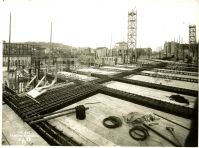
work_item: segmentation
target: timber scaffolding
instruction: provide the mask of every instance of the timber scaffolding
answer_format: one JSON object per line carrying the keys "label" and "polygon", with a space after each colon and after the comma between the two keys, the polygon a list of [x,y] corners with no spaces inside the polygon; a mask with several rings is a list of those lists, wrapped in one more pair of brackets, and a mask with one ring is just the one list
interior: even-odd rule
{"label": "timber scaffolding", "polygon": [[[81,144],[65,134],[50,124],[46,121],[34,124],[30,124],[35,117],[39,117],[47,113],[51,113],[65,107],[89,97],[99,93],[105,94],[111,96],[134,103],[138,104],[172,114],[186,118],[190,119],[193,114],[193,108],[186,107],[159,100],[156,100],[152,98],[139,95],[114,89],[101,85],[102,83],[114,80],[126,83],[148,87],[177,93],[184,94],[197,97],[198,91],[191,90],[168,86],[164,85],[160,85],[136,80],[132,80],[124,78],[123,77],[134,74],[137,74],[144,70],[148,70],[155,67],[151,66],[150,68],[143,67],[129,71],[125,71],[115,75],[111,76],[104,75],[91,73],[91,75],[100,78],[87,82],[76,81],[73,84],[48,90],[47,92],[36,98],[37,102],[25,96],[23,97],[18,96],[14,91],[5,86],[3,93],[3,101],[9,105],[16,113],[36,131],[51,145],[61,145],[80,146]],[[60,82],[65,82],[64,78],[58,78]],[[48,76],[52,78],[49,74]]]}

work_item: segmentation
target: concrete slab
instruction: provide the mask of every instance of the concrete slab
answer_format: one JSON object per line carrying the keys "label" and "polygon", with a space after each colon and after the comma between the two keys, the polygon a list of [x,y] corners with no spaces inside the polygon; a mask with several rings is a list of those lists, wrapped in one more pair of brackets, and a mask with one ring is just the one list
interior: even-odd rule
{"label": "concrete slab", "polygon": [[114,70],[112,71],[116,70],[127,71],[133,70],[130,68],[118,67],[108,66],[104,66],[99,68],[104,68]]}
{"label": "concrete slab", "polygon": [[179,74],[167,73],[160,72],[148,71],[141,71],[144,73],[155,74],[159,74],[165,76],[169,76],[178,77],[185,78],[194,79],[198,79],[198,77],[197,76],[183,75]]}
{"label": "concrete slab", "polygon": [[[108,146],[112,145],[125,146],[173,146],[173,145],[150,130],[148,131],[150,136],[144,141],[140,142],[133,139],[129,136],[129,131],[133,126],[124,122],[123,116],[125,116],[129,113],[134,112],[139,112],[144,114],[149,113],[154,113],[158,114],[175,121],[185,126],[187,125],[190,126],[190,120],[179,117],[152,109],[139,105],[119,99],[109,96],[102,94],[97,94],[90,97],[72,105],[71,105],[66,108],[71,108],[76,106],[82,104],[90,108],[86,112],[86,120],[77,120],[75,114],[67,115],[69,116],[64,116],[54,119],[50,120],[49,123],[55,126],[59,129],[63,131],[63,133],[82,143],[83,145],[88,146]],[[170,126],[175,128],[176,133],[175,133],[178,138],[182,144],[183,144],[189,132],[189,131],[162,118],[158,120],[157,119],[158,125],[152,127],[167,137],[172,140],[173,139],[169,132],[165,128],[166,126]],[[116,116],[120,118],[123,122],[122,126],[117,128],[113,129],[106,128],[103,124],[103,120],[110,116]],[[94,104],[85,104],[87,103],[96,103]]]}
{"label": "concrete slab", "polygon": [[132,68],[133,69],[137,67],[135,63],[134,65],[114,65],[117,67],[125,67]]}
{"label": "concrete slab", "polygon": [[68,72],[58,72],[58,78],[60,76],[64,78],[67,78],[76,80],[87,81],[91,81],[97,79],[97,78],[89,76],[79,74]]}
{"label": "concrete slab", "polygon": [[198,84],[196,83],[187,82],[183,81],[174,80],[159,78],[152,77],[148,76],[136,75],[132,75],[125,77],[125,78],[129,79],[142,81],[147,82],[163,85],[171,86],[176,87],[187,89],[196,90],[198,90]]}
{"label": "concrete slab", "polygon": [[[199,73],[198,72],[194,72],[186,71],[178,70],[179,72],[183,72],[192,74],[199,75]],[[175,71],[177,70],[164,69],[158,68],[155,69],[160,70],[162,70],[170,72]]]}
{"label": "concrete slab", "polygon": [[112,71],[107,71],[98,69],[90,68],[85,68],[77,70],[80,72],[91,73],[101,74],[106,75],[112,75],[117,74],[120,72]]}
{"label": "concrete slab", "polygon": [[109,82],[102,84],[106,86],[108,86],[107,87],[120,90],[131,93],[137,94],[143,96],[149,97],[154,99],[163,101],[168,102],[182,106],[191,107],[189,108],[194,108],[194,104],[195,104],[197,98],[195,97],[179,94],[189,101],[190,104],[189,105],[182,103],[180,103],[170,100],[169,96],[174,95],[176,95],[176,93],[169,92],[156,89],[154,89],[146,87],[136,85],[128,84],[120,82],[115,81],[111,81]]}
{"label": "concrete slab", "polygon": [[6,138],[6,143],[4,144],[15,145],[22,145],[31,146],[35,145],[39,146],[40,145],[44,146],[48,146],[48,143],[39,135],[26,123],[21,120],[21,119],[8,105],[4,104],[3,106],[2,113],[2,134],[4,138],[5,140]]}

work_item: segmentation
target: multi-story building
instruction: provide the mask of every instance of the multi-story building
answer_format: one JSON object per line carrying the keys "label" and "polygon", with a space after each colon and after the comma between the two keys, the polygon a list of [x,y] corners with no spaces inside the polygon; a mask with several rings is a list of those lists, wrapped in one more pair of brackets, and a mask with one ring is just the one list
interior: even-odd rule
{"label": "multi-story building", "polygon": [[103,58],[108,56],[108,48],[106,47],[99,47],[95,49],[95,63],[99,65],[104,65],[105,63],[105,58]]}
{"label": "multi-story building", "polygon": [[164,53],[166,57],[170,57],[177,58],[178,57],[179,49],[180,49],[179,46],[180,44],[176,42],[172,42],[174,41],[170,42],[165,42],[164,47]]}
{"label": "multi-story building", "polygon": [[86,65],[94,65],[95,61],[95,53],[94,49],[93,49],[89,47],[84,47],[86,48],[81,48],[80,50],[79,59],[81,64]]}
{"label": "multi-story building", "polygon": [[117,42],[114,47],[114,55],[112,56],[116,56],[118,60],[119,63],[123,63],[127,62],[128,54],[127,47],[127,43],[125,42]]}
{"label": "multi-story building", "polygon": [[10,44],[4,41],[3,44],[3,66],[8,66],[8,60],[10,57],[10,67],[21,66],[31,66],[36,60],[36,59],[40,58],[41,59],[45,59],[42,57],[46,55],[45,54],[44,49],[37,45],[33,45],[21,43],[10,43]]}
{"label": "multi-story building", "polygon": [[152,53],[152,49],[150,48],[136,48],[137,58],[142,59],[150,59],[151,53]]}
{"label": "multi-story building", "polygon": [[198,43],[192,44],[180,44],[176,42],[172,42],[174,41],[170,42],[165,42],[164,47],[164,57],[168,58],[172,58],[176,60],[181,60],[185,61],[186,57],[190,57],[194,60],[193,61],[197,62],[198,58],[198,49],[199,45]]}

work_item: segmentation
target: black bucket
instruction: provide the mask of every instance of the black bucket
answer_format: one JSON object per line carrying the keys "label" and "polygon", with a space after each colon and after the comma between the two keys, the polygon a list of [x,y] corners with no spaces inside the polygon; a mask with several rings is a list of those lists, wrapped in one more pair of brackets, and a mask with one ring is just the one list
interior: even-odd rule
{"label": "black bucket", "polygon": [[75,110],[76,108],[76,118],[80,120],[84,120],[86,117],[86,107],[85,109],[84,105],[78,105],[80,106],[76,106]]}

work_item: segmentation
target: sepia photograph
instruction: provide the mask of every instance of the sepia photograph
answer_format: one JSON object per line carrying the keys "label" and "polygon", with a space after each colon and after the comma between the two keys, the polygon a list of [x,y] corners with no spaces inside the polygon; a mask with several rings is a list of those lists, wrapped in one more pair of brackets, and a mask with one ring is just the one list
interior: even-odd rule
{"label": "sepia photograph", "polygon": [[1,102],[1,146],[86,146],[155,147],[198,147],[198,82],[199,78],[198,67],[199,35],[199,0],[1,0],[0,5],[1,65],[2,98]]}

